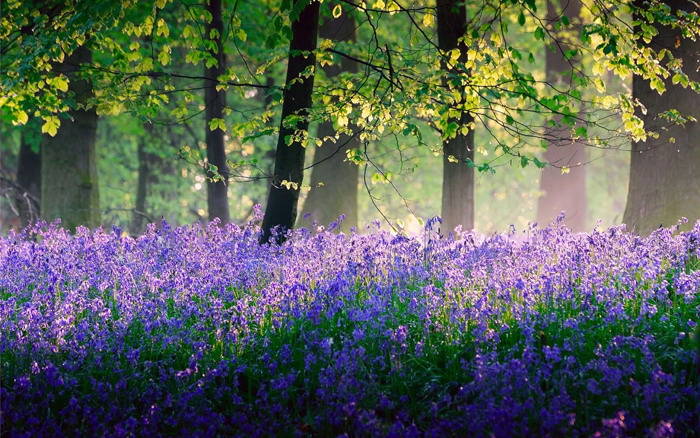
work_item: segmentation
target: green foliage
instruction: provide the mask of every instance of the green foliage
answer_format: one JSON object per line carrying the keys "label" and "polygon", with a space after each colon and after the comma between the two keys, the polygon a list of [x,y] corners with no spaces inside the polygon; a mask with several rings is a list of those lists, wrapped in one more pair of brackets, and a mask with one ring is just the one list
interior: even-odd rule
{"label": "green foliage", "polygon": [[[637,4],[626,1],[584,2],[582,18],[562,16],[550,23],[544,2],[536,0],[468,3],[468,29],[462,40],[466,49],[441,52],[436,47],[435,1],[429,0],[402,2],[377,0],[354,4],[323,3],[322,14],[329,19],[347,12],[358,19],[358,42],[321,40],[316,54],[319,66],[336,66],[351,58],[361,65],[359,73],[344,73],[329,79],[317,68],[311,122],[333,121],[338,133],[331,138],[318,138],[298,130],[293,137],[311,147],[355,131],[365,146],[348,156],[349,161],[369,168],[368,175],[392,175],[392,182],[404,186],[403,176],[415,174],[419,161],[441,153],[440,141],[474,129],[478,135],[476,159],[465,164],[487,174],[509,162],[526,169],[544,167],[539,154],[546,141],[542,132],[549,125],[592,147],[608,149],[656,135],[647,131],[637,114],[643,110],[622,85],[636,75],[648,80],[651,88],[662,94],[671,82],[698,91],[700,86],[690,79],[686,65],[670,50],[649,47],[660,25],[680,29],[682,39],[700,35],[698,12],[673,9],[658,0]],[[227,150],[234,173],[229,180],[252,182],[232,192],[257,194],[247,198],[261,203],[272,157],[268,152],[273,146],[281,104],[283,76],[291,22],[306,2],[272,0],[241,5],[238,0],[224,1],[224,31],[222,35],[205,30],[212,17],[204,8],[163,0],[153,3],[124,0],[117,2],[77,1],[68,6],[54,1],[37,8],[30,2],[8,0],[1,5],[2,77],[0,84],[0,117],[16,127],[35,117],[42,120],[42,132],[55,136],[65,112],[77,104],[68,89],[69,81],[83,78],[92,82],[96,94],[90,103],[106,121],[128,112],[137,125],[147,121],[161,126],[181,125],[182,132],[222,129],[227,135]],[[228,92],[228,105],[223,118],[204,123],[201,87],[213,85]],[[202,140],[183,133],[167,146],[181,151],[194,173],[203,176],[209,167],[203,154],[195,154]],[[94,52],[94,62],[72,77],[54,71],[53,66],[80,45],[86,45]],[[544,70],[544,50],[559,50],[577,66],[556,81],[547,81]],[[229,66],[219,78],[203,78],[202,68],[217,64],[211,53],[222,50],[229,55]],[[452,120],[466,110],[476,121],[463,127]],[[672,123],[685,123],[684,115],[670,111],[663,115]],[[295,127],[302,116],[292,115],[284,124]],[[614,119],[622,122],[623,131],[611,128]],[[407,149],[421,152],[405,155]],[[221,35],[221,47],[214,41]]]}

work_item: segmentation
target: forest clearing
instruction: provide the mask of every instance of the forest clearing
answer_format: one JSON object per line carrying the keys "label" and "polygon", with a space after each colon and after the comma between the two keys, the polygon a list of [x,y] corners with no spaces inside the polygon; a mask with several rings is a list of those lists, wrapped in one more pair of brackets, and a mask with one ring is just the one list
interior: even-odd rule
{"label": "forest clearing", "polygon": [[700,226],[680,234],[664,228],[643,239],[616,228],[575,235],[562,226],[479,239],[469,235],[461,240],[404,238],[376,228],[367,234],[297,231],[281,246],[258,245],[259,228],[210,225],[172,228],[165,223],[134,239],[118,230],[92,233],[82,228],[72,237],[59,227],[41,228],[0,241],[0,259],[5,263],[0,283],[1,356],[3,371],[2,404],[4,430],[10,435],[55,436],[81,434],[113,436],[187,435],[284,436],[423,436],[695,436],[700,426],[699,258]]}
{"label": "forest clearing", "polygon": [[1,0],[0,5],[0,437],[133,436],[642,437],[700,437],[700,5],[689,0]]}

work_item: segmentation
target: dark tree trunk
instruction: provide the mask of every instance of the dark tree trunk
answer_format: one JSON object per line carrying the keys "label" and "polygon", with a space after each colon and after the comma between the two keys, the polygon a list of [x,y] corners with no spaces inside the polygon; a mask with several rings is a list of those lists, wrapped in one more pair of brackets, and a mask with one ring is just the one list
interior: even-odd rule
{"label": "dark tree trunk", "polygon": [[[346,151],[360,146],[359,137],[342,134],[336,142],[327,141],[319,148],[315,148],[314,159],[315,164],[311,174],[311,190],[304,204],[304,213],[309,214],[311,219],[325,226],[338,219],[341,214],[346,215],[343,224],[346,228],[356,227],[358,222],[358,184],[359,166],[345,161],[347,156]],[[319,35],[323,38],[339,41],[356,41],[355,21],[344,11],[338,18],[331,18],[319,28]],[[358,63],[343,57],[340,63],[323,67],[326,77],[333,78],[344,72],[356,73],[358,69]],[[318,128],[318,137],[323,138],[336,135],[332,122],[327,121],[320,124]]]}
{"label": "dark tree trunk", "polygon": [[16,203],[20,218],[20,223],[23,228],[30,223],[39,219],[40,215],[41,183],[41,157],[40,152],[35,151],[32,145],[37,140],[40,135],[38,129],[37,120],[30,120],[23,128],[21,135],[21,140],[19,157],[16,176],[18,188],[22,191],[16,195]]}
{"label": "dark tree trunk", "polygon": [[138,175],[136,199],[131,228],[132,233],[139,234],[143,231],[144,219],[148,189],[148,183],[150,168],[145,150],[145,139],[141,138],[138,144],[138,152],[137,150],[139,164],[138,171]]}
{"label": "dark tree trunk", "polygon": [[[41,171],[42,175],[41,194],[41,211],[43,219],[50,221],[61,217],[63,228],[74,229],[79,225],[94,227],[100,225],[101,220],[97,174],[95,142],[96,138],[97,116],[94,107],[89,109],[74,109],[69,111],[69,118],[62,119],[56,136],[43,135],[41,147]],[[79,47],[60,64],[55,65],[55,71],[63,73],[70,78],[69,91],[73,94],[78,105],[84,105],[93,94],[92,85],[88,81],[78,78],[75,74],[83,64],[90,64],[92,60],[92,52],[84,47]]]}
{"label": "dark tree trunk", "polygon": [[[564,211],[565,215],[564,224],[576,233],[586,230],[587,209],[586,178],[585,166],[577,166],[585,162],[585,144],[572,141],[569,127],[553,127],[546,130],[545,137],[552,140],[544,154],[544,161],[551,164],[542,170],[540,188],[543,193],[539,199],[537,219],[541,226],[546,226]],[[565,90],[571,83],[572,62],[566,59],[563,51],[568,50],[567,46],[562,44],[555,52],[546,48],[546,62],[547,82]],[[547,2],[548,8],[547,21],[551,23],[562,14],[575,20],[579,17],[581,6],[579,0],[556,0]],[[570,168],[569,173],[562,174],[561,169],[564,165]]]}
{"label": "dark tree trunk", "polygon": [[135,205],[131,227],[131,232],[137,234],[142,233],[145,228],[145,223],[149,216],[147,212],[148,204],[147,200],[153,184],[156,178],[156,167],[160,160],[158,156],[148,151],[149,145],[153,140],[153,125],[149,123],[144,125],[145,135],[139,140],[137,152],[139,165],[138,170],[138,177],[136,198]]}
{"label": "dark tree trunk", "polygon": [[[640,234],[647,234],[662,225],[666,227],[675,225],[681,217],[689,218],[689,227],[700,218],[700,124],[688,121],[685,127],[675,126],[665,129],[669,122],[658,117],[659,113],[675,107],[683,116],[692,116],[700,120],[700,106],[697,95],[689,89],[666,81],[666,92],[662,95],[650,89],[649,82],[635,76],[633,80],[633,96],[647,108],[647,114],[637,113],[644,122],[646,128],[659,133],[659,138],[650,138],[646,141],[633,143],[632,150],[629,187],[624,222]],[[681,38],[680,31],[657,26],[658,33],[649,44],[656,50],[665,48],[683,60],[683,69],[691,81],[700,81],[700,73],[696,70],[700,57],[700,40],[693,41]],[[680,9],[690,11],[696,10],[691,1],[666,1],[674,12]],[[635,5],[642,6],[642,2],[636,1]],[[675,138],[675,143],[671,143],[671,138]]]}
{"label": "dark tree trunk", "polygon": [[[464,230],[470,230],[474,228],[474,169],[466,163],[474,159],[474,131],[470,130],[465,136],[458,128],[456,137],[443,141],[443,175],[442,198],[442,230],[447,233],[452,231],[460,224]],[[464,3],[451,0],[437,0],[437,22],[438,44],[443,53],[458,48],[461,52],[460,62],[466,61],[467,48],[457,40],[466,33],[466,7]],[[463,111],[459,117],[449,119],[447,123],[456,123],[460,128],[473,122],[473,117],[469,112]],[[442,83],[447,87],[452,80],[450,76],[455,75],[445,62],[444,67],[446,76]],[[450,162],[451,157],[456,158],[457,162]]]}
{"label": "dark tree trunk", "polygon": [[[315,56],[313,52],[317,46],[317,39],[319,15],[319,2],[310,2],[301,12],[299,17],[292,24],[292,35],[283,100],[282,115],[276,151],[275,164],[263,225],[262,243],[268,242],[272,234],[272,229],[278,227],[282,230],[291,229],[295,222],[300,189],[302,184],[305,149],[299,141],[294,140],[287,146],[286,138],[298,131],[308,131],[309,122],[307,118],[308,112],[312,105],[312,95],[314,79],[313,71],[309,76],[300,76],[306,69],[315,67]],[[286,126],[285,119],[292,115],[300,116],[301,120],[294,126]],[[297,188],[281,186],[283,180],[297,185]]]}
{"label": "dark tree trunk", "polygon": [[[223,112],[226,106],[226,99],[224,90],[216,91],[217,82],[208,81],[205,90],[207,159],[210,164],[216,166],[219,174],[225,179],[212,181],[213,173],[208,172],[207,189],[208,215],[210,221],[218,217],[223,225],[230,221],[230,214],[227,193],[227,181],[229,173],[226,161],[224,131],[218,128],[212,131],[209,126],[209,122],[213,119],[223,119]],[[222,40],[223,30],[222,9],[221,0],[209,0],[208,9],[212,16],[212,20],[208,25],[207,35],[211,35],[211,31],[215,30],[218,34],[213,40],[216,44],[217,49],[210,51],[211,55],[217,59],[217,64],[205,70],[205,77],[212,79],[216,79],[226,71],[226,60]]]}

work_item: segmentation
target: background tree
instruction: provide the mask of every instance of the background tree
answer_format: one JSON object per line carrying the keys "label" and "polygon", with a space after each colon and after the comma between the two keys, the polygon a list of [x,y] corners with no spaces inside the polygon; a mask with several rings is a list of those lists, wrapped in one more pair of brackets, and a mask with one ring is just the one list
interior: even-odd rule
{"label": "background tree", "polygon": [[138,140],[137,154],[138,158],[138,171],[136,196],[131,229],[132,233],[140,233],[144,231],[146,220],[150,219],[148,212],[148,196],[157,177],[159,159],[157,155],[150,150],[154,143],[153,127],[150,123],[146,123],[143,127],[145,132]]}
{"label": "background tree", "polygon": [[[564,224],[577,233],[586,230],[587,208],[586,181],[586,146],[582,142],[572,139],[568,127],[562,127],[560,117],[556,126],[547,127],[547,137],[556,138],[548,146],[543,155],[546,162],[550,165],[542,169],[540,184],[542,194],[538,202],[537,222],[544,226],[552,222],[564,210],[566,214]],[[579,63],[578,59],[566,55],[567,51],[573,49],[572,45],[567,43],[570,38],[562,39],[562,43],[546,48],[546,79],[557,88],[566,89],[574,88],[573,75]],[[547,0],[547,23],[555,23],[564,15],[574,22],[579,28],[581,4],[579,1],[559,0]],[[555,32],[554,26],[550,25],[551,32]]]}
{"label": "background tree", "polygon": [[[474,125],[474,118],[466,109],[449,110],[443,131],[443,174],[442,197],[442,229],[449,233],[460,224],[464,230],[474,229]],[[443,80],[443,86],[448,90],[462,90],[466,84],[450,62],[456,58],[462,64],[468,61],[467,50],[464,40],[467,30],[467,12],[465,3],[451,0],[438,0],[436,9],[438,42],[439,48],[444,54],[443,64],[446,74]],[[461,96],[455,99],[454,105],[459,106],[464,104]],[[459,51],[456,57],[450,55],[453,50]]]}
{"label": "background tree", "polygon": [[[289,62],[290,21],[306,3],[296,2],[290,15],[289,2],[250,2],[242,9],[233,1],[221,7],[226,16],[222,47],[237,56],[215,83],[231,102],[215,129],[226,127],[230,191],[237,200],[235,219],[249,217],[252,203],[263,198],[261,184],[236,184],[274,180],[265,160],[271,140],[281,138],[305,147],[323,144],[324,138],[312,138],[299,122],[333,122],[336,140],[357,130],[360,144],[346,151],[346,157],[360,166],[367,195],[360,202],[365,221],[383,214],[398,229],[404,228],[398,219],[435,214],[442,173],[430,160],[430,154],[445,155],[441,142],[476,129],[472,166],[479,171],[479,223],[500,230],[509,223],[525,224],[533,217],[518,203],[517,217],[500,211],[496,222],[492,202],[512,195],[533,207],[533,196],[519,193],[521,183],[535,174],[503,167],[512,164],[542,166],[541,142],[556,143],[562,136],[601,150],[625,145],[630,139],[641,141],[648,136],[629,90],[612,90],[605,85],[611,73],[624,80],[640,75],[656,90],[668,80],[700,89],[683,71],[693,66],[680,65],[671,51],[652,51],[643,43],[655,36],[652,24],[681,29],[681,40],[698,37],[698,13],[676,10],[657,0],[646,1],[633,27],[628,24],[633,4],[626,1],[584,2],[585,21],[578,28],[564,15],[549,23],[547,12],[535,0],[469,3],[462,43],[466,50],[440,50],[436,34],[437,4],[423,1],[394,1],[342,2],[340,10],[352,8],[357,25],[357,42],[324,40],[313,53],[321,62],[349,60],[359,64],[357,73],[346,72],[328,81],[318,80],[305,116],[288,113],[280,125],[287,135],[269,123],[285,109],[281,77]],[[88,39],[94,57],[81,73],[94,85],[94,98],[87,102],[103,120],[101,131],[119,134],[100,144],[100,185],[109,191],[106,223],[133,219],[135,190],[124,190],[122,181],[138,179],[137,148],[140,129],[114,129],[122,120],[139,127],[146,121],[165,128],[161,134],[168,139],[168,151],[179,149],[182,162],[163,155],[172,168],[172,181],[183,178],[169,194],[158,189],[148,209],[183,222],[206,217],[205,178],[209,169],[202,129],[191,129],[206,124],[205,101],[199,92],[207,79],[202,71],[212,62],[210,24],[214,17],[207,9],[187,3],[159,0],[153,3],[75,1],[69,10],[47,1],[38,9],[25,2],[10,0],[2,3],[0,103],[0,116],[11,141],[1,149],[10,153],[13,169],[20,150],[19,131],[12,127],[26,123],[30,114],[41,120],[47,132],[57,131],[68,110],[78,108],[67,89],[68,78],[51,70]],[[563,45],[572,49],[562,51],[567,59],[587,61],[574,71],[567,87],[559,87],[546,76],[541,47]],[[668,111],[661,115],[670,127],[683,123],[682,114]],[[304,190],[308,188],[278,175],[276,183]],[[120,157],[119,150],[125,145],[133,149],[129,159]],[[474,127],[460,122],[464,112],[474,117]],[[574,31],[580,42],[561,37]],[[568,135],[546,127],[559,124]],[[305,82],[305,74],[291,86]],[[501,167],[495,179],[489,175]]]}
{"label": "background tree", "polygon": [[40,215],[41,195],[41,163],[40,142],[41,138],[38,120],[32,118],[23,128],[21,132],[20,148],[17,167],[16,178],[17,185],[16,200],[16,205],[19,215],[21,227],[24,227],[33,221],[39,220]]}
{"label": "background tree", "polygon": [[64,227],[73,229],[80,225],[95,227],[101,224],[100,214],[95,142],[97,126],[97,115],[95,107],[89,107],[88,103],[93,95],[92,85],[88,79],[82,78],[79,74],[82,67],[92,63],[92,51],[84,46],[80,46],[61,63],[56,65],[54,69],[57,78],[64,76],[68,78],[67,90],[75,102],[75,107],[67,112],[67,117],[57,129],[48,122],[41,130],[46,132],[42,140],[41,149],[41,205],[42,217],[49,221],[60,218]]}
{"label": "background tree", "polygon": [[[646,234],[660,226],[673,226],[682,216],[691,219],[691,224],[700,217],[700,146],[698,142],[700,127],[696,121],[700,116],[700,107],[697,95],[687,90],[688,84],[700,82],[700,74],[697,68],[700,58],[700,41],[684,38],[685,30],[678,28],[672,28],[662,23],[654,25],[655,33],[645,47],[651,54],[666,50],[671,56],[666,65],[673,75],[668,79],[633,77],[633,96],[641,105],[636,114],[653,134],[632,144],[631,164],[628,197],[623,221],[637,232]],[[664,1],[673,13],[688,12],[697,12],[697,6],[692,1]],[[669,116],[681,116],[684,124],[670,123]],[[634,4],[641,8],[645,6],[644,2],[638,1]],[[637,32],[645,31],[638,26]]]}
{"label": "background tree", "polygon": [[[322,225],[327,225],[338,219],[341,214],[346,216],[342,225],[349,228],[358,226],[358,185],[359,167],[347,159],[347,151],[360,147],[358,127],[351,127],[352,134],[344,133],[335,138],[336,131],[332,121],[328,120],[319,124],[317,137],[323,141],[322,146],[315,149],[310,182],[311,189],[303,205],[303,212]],[[357,38],[355,21],[350,13],[342,9],[342,3],[334,2],[328,6],[334,10],[333,17],[329,17],[319,29],[319,37],[339,42],[355,43]],[[328,79],[332,80],[344,72],[355,74],[359,72],[359,65],[355,60],[345,57],[337,57],[333,64],[322,65],[322,69]]]}

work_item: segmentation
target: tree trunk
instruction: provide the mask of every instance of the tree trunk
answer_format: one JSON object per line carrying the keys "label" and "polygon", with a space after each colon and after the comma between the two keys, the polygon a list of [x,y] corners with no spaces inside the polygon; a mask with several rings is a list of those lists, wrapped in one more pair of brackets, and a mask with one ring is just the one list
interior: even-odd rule
{"label": "tree trunk", "polygon": [[[659,138],[633,143],[631,161],[629,188],[624,220],[628,227],[641,234],[647,234],[660,226],[668,227],[676,224],[681,217],[689,219],[688,229],[700,218],[700,143],[700,125],[696,122],[687,122],[686,127],[672,126],[665,130],[669,122],[656,116],[661,112],[674,108],[684,116],[692,116],[700,120],[700,107],[697,94],[679,84],[673,85],[670,80],[665,82],[666,90],[663,96],[650,89],[649,82],[635,76],[633,80],[633,96],[647,108],[647,114],[637,113],[644,122],[645,128],[659,133]],[[691,81],[700,81],[700,73],[696,70],[700,57],[700,40],[693,41],[681,37],[680,31],[657,26],[658,33],[649,44],[655,49],[665,48],[683,61],[683,69]],[[695,8],[690,1],[666,1],[674,12],[681,8],[690,11]],[[670,142],[673,137],[676,143]]]}
{"label": "tree trunk", "polygon": [[23,128],[21,135],[21,140],[19,157],[17,169],[17,184],[22,192],[17,194],[16,198],[17,204],[17,209],[19,213],[21,226],[24,227],[34,221],[38,220],[40,216],[41,182],[41,157],[40,152],[35,151],[32,145],[40,135],[37,124],[38,120],[32,119]]}
{"label": "tree trunk", "polygon": [[[357,226],[358,220],[358,190],[357,183],[359,172],[359,166],[346,161],[347,150],[360,147],[359,137],[342,134],[336,142],[327,141],[319,148],[315,148],[314,159],[314,165],[311,175],[311,189],[304,205],[304,213],[309,214],[311,219],[323,225],[327,225],[338,219],[341,214],[345,215],[344,225],[348,228]],[[319,35],[323,38],[339,41],[345,41],[356,42],[356,36],[355,21],[344,11],[338,18],[332,18],[319,28]],[[322,67],[328,78],[333,78],[344,72],[358,73],[358,63],[343,57],[340,63]],[[327,121],[320,124],[318,128],[318,137],[323,138],[336,135],[332,122]]]}
{"label": "tree trunk", "polygon": [[[319,15],[319,2],[310,2],[301,12],[298,18],[292,22],[292,35],[286,80],[283,100],[282,115],[276,151],[275,164],[263,225],[262,243],[267,243],[272,235],[273,228],[278,227],[282,231],[292,228],[296,218],[299,193],[302,184],[305,149],[298,139],[292,138],[291,144],[287,145],[287,137],[294,135],[296,131],[308,132],[308,112],[312,105],[312,96],[314,77],[313,70],[307,75],[301,75],[306,69],[315,67],[315,56],[313,52],[317,46],[317,39]],[[290,115],[298,115],[301,119],[293,126],[286,126],[285,121]],[[288,188],[282,185],[283,180],[296,185]]]}
{"label": "tree trunk", "polygon": [[[586,230],[587,209],[586,180],[585,166],[577,166],[585,162],[585,145],[572,141],[569,127],[553,127],[546,129],[545,138],[553,139],[544,154],[544,161],[550,164],[542,170],[540,188],[543,193],[538,202],[537,222],[542,226],[546,226],[564,211],[565,215],[564,224],[576,233]],[[563,44],[554,51],[546,49],[546,64],[547,80],[550,84],[561,87],[571,83],[572,62],[566,59],[563,52],[569,49]],[[575,20],[579,17],[581,6],[579,1],[560,0],[547,2],[547,20],[550,24],[562,14]],[[569,173],[562,174],[561,169],[564,165],[570,168]]]}
{"label": "tree trunk", "polygon": [[[207,175],[207,196],[209,220],[219,217],[223,225],[230,221],[230,214],[227,194],[228,166],[227,168],[224,135],[224,131],[218,128],[212,131],[209,124],[212,119],[223,119],[223,112],[226,105],[226,99],[224,90],[216,91],[217,82],[208,81],[205,91],[206,119],[206,135],[207,157],[208,163],[217,167],[218,172],[223,179],[212,180],[215,174],[210,171]],[[216,49],[209,52],[217,60],[217,64],[205,70],[205,77],[212,79],[216,79],[225,72],[226,66],[225,54],[222,42],[223,29],[222,10],[221,0],[209,0],[208,9],[212,16],[207,32],[208,37],[215,30],[215,37],[211,39],[216,43]]]}
{"label": "tree trunk", "polygon": [[151,186],[155,181],[155,171],[157,164],[160,160],[158,156],[148,151],[148,146],[153,140],[153,125],[147,122],[144,126],[144,135],[140,138],[137,151],[139,164],[138,171],[137,189],[135,205],[131,227],[131,232],[135,234],[141,234],[145,229],[145,221],[149,217],[147,212],[148,204],[147,200],[148,196],[151,191]]}
{"label": "tree trunk", "polygon": [[[42,175],[41,192],[41,210],[43,219],[50,221],[61,217],[63,228],[74,229],[79,225],[97,227],[101,221],[97,175],[95,141],[96,137],[97,115],[94,107],[89,109],[73,109],[68,112],[70,118],[62,120],[56,136],[43,135],[41,147],[41,171]],[[79,47],[60,64],[55,65],[55,71],[63,73],[70,78],[69,91],[73,94],[78,106],[85,105],[93,93],[92,86],[89,81],[77,78],[75,74],[82,64],[92,63],[92,52],[84,47]]]}
{"label": "tree trunk", "polygon": [[[443,140],[442,229],[446,232],[451,232],[460,224],[464,230],[470,230],[474,228],[474,169],[467,164],[474,158],[474,131],[470,130],[466,135],[461,133],[460,128],[475,121],[469,112],[463,111],[459,117],[449,119],[447,123],[455,123],[459,126],[456,137]],[[466,61],[467,51],[465,46],[457,40],[466,33],[466,7],[464,3],[447,0],[437,0],[437,22],[438,44],[441,51],[447,52],[457,48],[461,51],[460,62]],[[451,81],[449,76],[456,75],[445,62],[444,67],[446,76],[443,80],[443,85],[448,86]],[[454,158],[458,162],[450,162]]]}
{"label": "tree trunk", "polygon": [[143,230],[144,217],[146,206],[146,202],[148,190],[148,183],[150,168],[145,150],[145,139],[139,139],[137,155],[139,164],[136,199],[131,228],[131,232],[135,234],[140,234]]}

